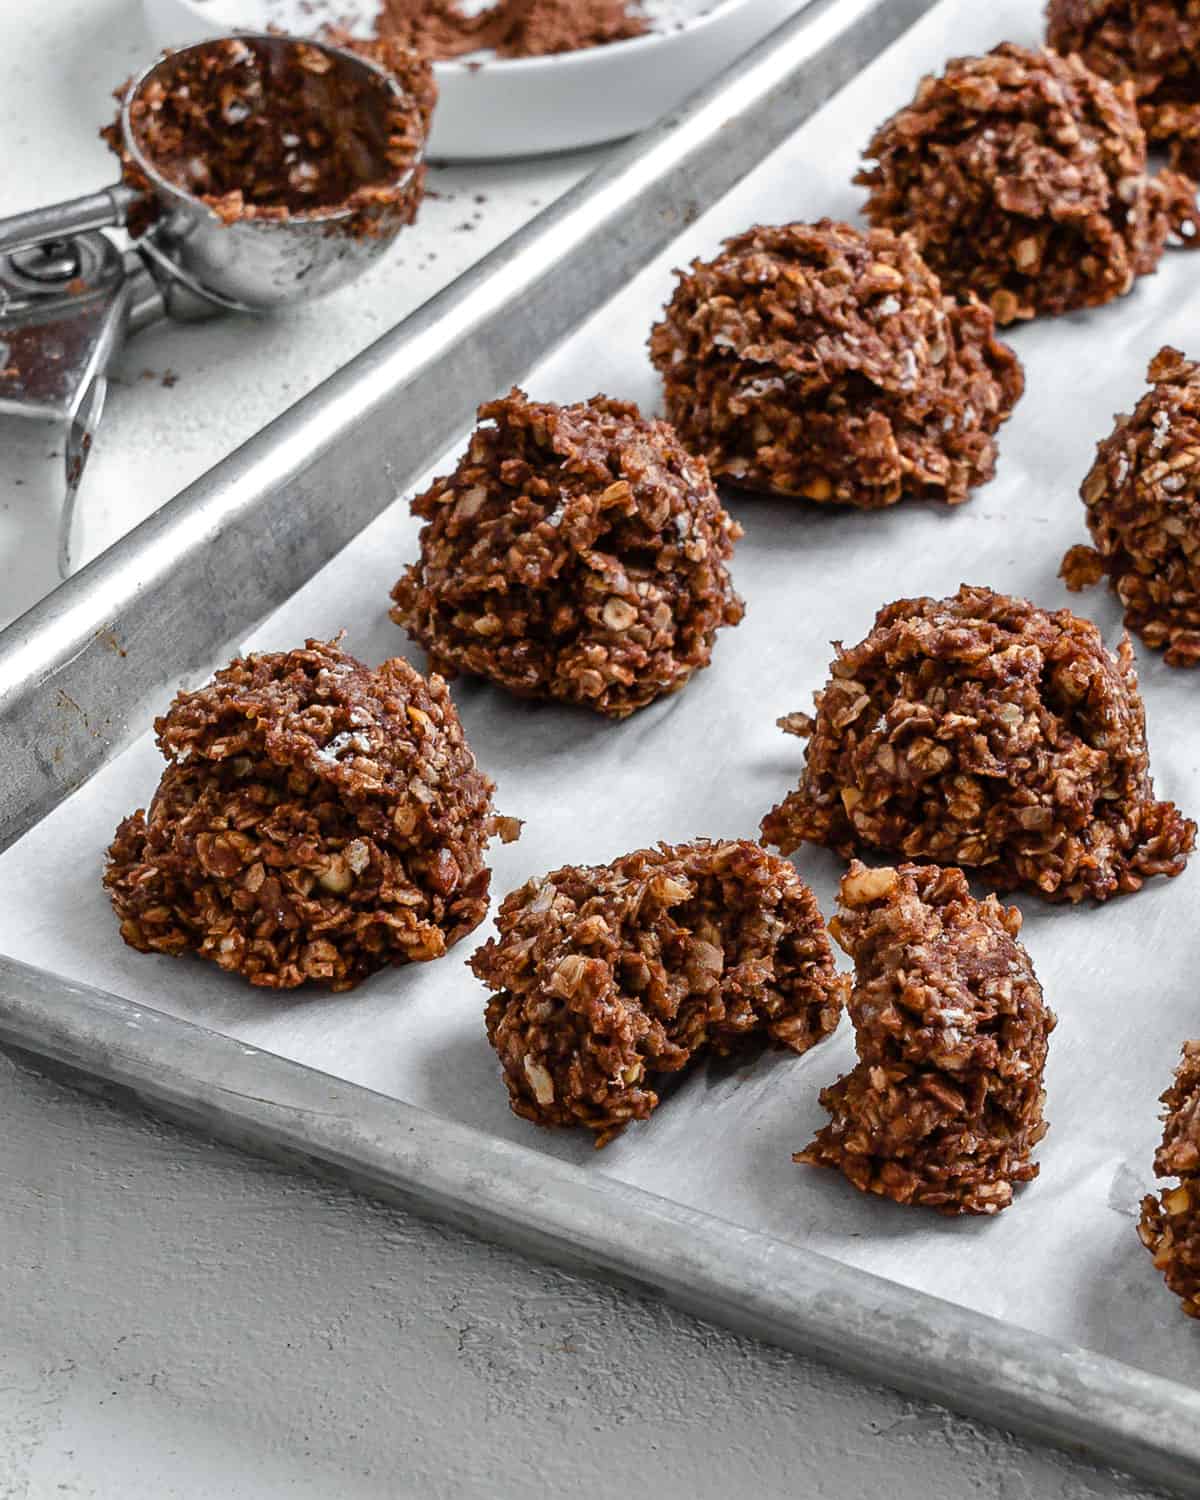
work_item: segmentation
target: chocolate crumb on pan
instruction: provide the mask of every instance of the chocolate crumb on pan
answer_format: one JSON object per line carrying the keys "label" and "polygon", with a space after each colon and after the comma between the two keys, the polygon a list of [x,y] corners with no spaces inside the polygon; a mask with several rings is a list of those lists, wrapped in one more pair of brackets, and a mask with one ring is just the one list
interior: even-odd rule
{"label": "chocolate crumb on pan", "polygon": [[723,510],[703,462],[688,455],[667,423],[643,419],[636,406],[601,396],[570,406],[533,402],[516,390],[479,408],[480,424],[456,469],[413,500],[412,511],[427,522],[420,534],[420,556],[394,586],[392,618],[426,648],[433,668],[450,676],[462,671],[489,679],[523,697],[563,700],[619,719],[682,686],[709,662],[717,629],[740,622],[744,611],[725,567],[742,530]]}
{"label": "chocolate crumb on pan", "polygon": [[1152,875],[1178,876],[1194,846],[1196,827],[1171,802],[1155,801],[1141,700],[1128,636],[1110,654],[1095,625],[1064,610],[1050,612],[1016,598],[965,585],[950,599],[902,599],[881,609],[866,639],[846,650],[838,642],[828,684],[815,698],[815,718],[798,712],[778,721],[782,729],[809,741],[799,786],[762,820],[763,840],[789,853],[806,841],[829,846],[845,856],[872,850],[969,868],[995,890],[1026,889],[1054,902],[1100,901],[1138,889]]}
{"label": "chocolate crumb on pan", "polygon": [[1185,1041],[1172,1085],[1160,1098],[1165,1107],[1163,1139],[1153,1162],[1156,1177],[1177,1179],[1177,1186],[1164,1189],[1158,1197],[1147,1195],[1142,1202],[1138,1234],[1171,1291],[1182,1300],[1183,1310],[1189,1317],[1200,1318],[1200,1039]]}
{"label": "chocolate crumb on pan", "polygon": [[396,658],[373,671],[332,643],[310,640],[304,649],[238,658],[201,690],[180,693],[154,728],[167,764],[150,807],[123,820],[110,849],[104,879],[127,944],[140,951],[175,955],[193,951],[259,986],[286,990],[312,980],[345,991],[384,966],[437,958],[480,923],[486,914],[490,874],[483,857],[489,837],[516,838],[520,824],[492,814],[492,782],[477,769],[445,683]]}
{"label": "chocolate crumb on pan", "polygon": [[1091,70],[1117,84],[1128,83],[1135,97],[1140,121],[1150,144],[1168,147],[1172,165],[1193,177],[1200,175],[1200,4],[1195,0],[1050,0],[1047,10],[1047,41],[1060,53],[1078,53]]}
{"label": "chocolate crumb on pan", "polygon": [[913,495],[958,504],[995,472],[995,433],[1021,394],[1024,376],[1015,354],[995,338],[993,316],[972,297],[959,304],[947,296],[908,238],[882,230],[863,232],[825,218],[817,223],[754,228],[727,241],[714,261],[694,260],[650,336],[651,356],[664,381],[667,412],[688,447],[706,460],[715,479],[747,489],[874,509]]}
{"label": "chocolate crumb on pan", "polygon": [[1142,397],[1132,415],[1118,414],[1113,432],[1097,445],[1097,457],[1080,490],[1094,546],[1073,546],[1063,559],[1061,574],[1071,589],[1080,590],[1106,577],[1124,605],[1124,622],[1152,649],[1166,648],[1164,660],[1171,667],[1191,667],[1200,662],[1200,366],[1169,346],[1156,353],[1147,370],[1152,389]]}
{"label": "chocolate crumb on pan", "polygon": [[[349,210],[344,232],[361,237],[386,232],[415,220],[424,185],[423,149],[437,95],[430,63],[393,41],[360,41],[335,28],[325,39],[380,66],[400,85],[404,99],[396,99],[379,78],[347,78],[321,49],[294,39],[285,50],[253,38],[227,38],[181,52],[166,74],[145,81],[130,108],[132,132],[141,154],[175,187],[208,207],[226,224],[252,220],[278,221]],[[132,212],[129,227],[134,236],[143,234],[159,217],[152,184],[126,148],[119,118],[99,133],[121,160],[124,182],[151,195]],[[382,110],[371,90],[386,96]],[[115,94],[123,102],[128,83]]]}
{"label": "chocolate crumb on pan", "polygon": [[869,189],[865,215],[875,226],[907,231],[948,292],[974,292],[991,307],[999,324],[1103,304],[1128,292],[1137,277],[1154,272],[1170,236],[1196,244],[1195,184],[1171,171],[1148,177],[1145,139],[1130,95],[1089,70],[1080,59],[1003,43],[985,56],[952,59],[941,76],[925,76],[913,101],[879,128],[863,155],[874,162],[854,179]]}
{"label": "chocolate crumb on pan", "polygon": [[514,1113],[543,1126],[582,1126],[594,1131],[602,1147],[631,1120],[645,1119],[657,1105],[662,1077],[685,1069],[705,1050],[725,1055],[756,1036],[801,1054],[835,1030],[848,981],[835,972],[830,942],[814,897],[790,864],[750,841],[698,842],[642,849],[599,867],[564,867],[507,895],[497,917],[498,935],[469,960],[474,973],[494,992],[485,1012],[488,1035],[500,1058]]}
{"label": "chocolate crumb on pan", "polygon": [[848,1009],[855,1028],[858,1064],[819,1097],[833,1119],[794,1160],[810,1165],[838,1168],[858,1190],[955,1214],[993,1215],[1011,1204],[1014,1186],[1038,1176],[1030,1153],[1046,1132],[1042,1081],[1049,1034],[1056,1024],[1019,936],[1021,913],[995,899],[974,900],[962,870],[932,866],[869,869],[855,860],[842,883],[831,931],[856,965]]}

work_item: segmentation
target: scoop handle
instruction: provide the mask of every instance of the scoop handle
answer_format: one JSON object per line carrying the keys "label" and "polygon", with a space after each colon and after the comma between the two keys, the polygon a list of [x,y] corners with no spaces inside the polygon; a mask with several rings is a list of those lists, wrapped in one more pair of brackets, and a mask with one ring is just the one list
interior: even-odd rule
{"label": "scoop handle", "polygon": [[121,182],[102,190],[0,220],[0,254],[45,242],[68,238],[89,230],[122,226],[126,223],[129,211],[144,195]]}

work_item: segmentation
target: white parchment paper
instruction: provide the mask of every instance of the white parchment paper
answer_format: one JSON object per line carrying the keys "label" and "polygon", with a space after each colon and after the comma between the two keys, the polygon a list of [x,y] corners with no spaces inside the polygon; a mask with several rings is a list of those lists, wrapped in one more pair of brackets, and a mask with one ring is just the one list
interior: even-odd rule
{"label": "white parchment paper", "polygon": [[[1156,1098],[1169,1080],[1182,1038],[1200,1034],[1200,928],[1195,919],[1200,860],[1180,878],[1100,908],[1058,909],[1025,899],[1025,937],[1059,1022],[1047,1069],[1049,1133],[1038,1152],[1043,1172],[996,1221],[954,1221],[861,1196],[836,1174],[791,1164],[824,1118],[816,1093],[851,1063],[850,1025],[801,1060],[768,1055],[750,1067],[700,1066],[647,1122],[596,1154],[583,1134],[541,1132],[512,1116],[482,1024],[483,991],[462,964],[491,921],[442,962],[381,974],[349,996],[263,994],[199,961],[138,956],[123,946],[99,883],[102,853],[121,815],[148,802],[162,765],[148,737],[124,754],[1,859],[0,949],[513,1140],[1013,1322],[1075,1341],[1186,1381],[1200,1377],[1200,1327],[1183,1318],[1136,1239],[1134,1218],[1159,1133]],[[729,496],[746,533],[733,565],[748,617],[718,639],[714,663],[682,693],[617,726],[577,711],[520,703],[483,684],[459,684],[454,692],[477,757],[499,784],[499,809],[528,820],[520,844],[494,852],[494,895],[563,862],[599,862],[659,838],[756,835],[761,815],[796,781],[803,746],[775,729],[778,714],[807,707],[826,675],[830,639],[859,640],[879,605],[901,594],[947,594],[966,580],[1089,613],[1115,642],[1120,615],[1105,590],[1069,597],[1055,575],[1065,547],[1086,537],[1077,489],[1096,441],[1141,394],[1147,359],[1165,342],[1200,350],[1200,259],[1177,253],[1118,306],[1019,329],[1010,336],[1026,366],[1029,389],[1002,435],[999,477],[956,512],[911,502],[871,515]],[[537,397],[568,401],[600,390],[660,406],[643,341],[672,284],[671,268],[754,222],[855,216],[863,194],[849,183],[868,132],[949,55],[1040,37],[1040,0],[946,1],[682,238],[526,382]],[[388,589],[415,549],[417,528],[400,501],[245,644],[273,650],[348,628],[348,648],[372,663],[413,649],[386,617]],[[1197,679],[1139,651],[1157,789],[1195,815],[1200,808]],[[801,851],[796,863],[830,913],[840,863],[822,850]]]}

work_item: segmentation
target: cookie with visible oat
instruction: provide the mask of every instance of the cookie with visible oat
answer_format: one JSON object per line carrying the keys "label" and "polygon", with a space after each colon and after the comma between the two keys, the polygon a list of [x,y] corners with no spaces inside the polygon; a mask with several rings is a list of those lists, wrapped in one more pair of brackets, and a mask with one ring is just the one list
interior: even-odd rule
{"label": "cookie with visible oat", "polygon": [[122,821],[110,850],[104,878],[126,942],[141,952],[196,953],[260,986],[286,990],[312,980],[345,991],[384,966],[437,958],[480,923],[487,911],[490,873],[483,859],[490,836],[515,837],[520,824],[492,814],[492,782],[477,769],[444,680],[424,677],[400,658],[372,670],[334,644],[310,640],[302,651],[256,654],[236,660],[198,691],[180,693],[154,727],[167,764],[150,807]]}

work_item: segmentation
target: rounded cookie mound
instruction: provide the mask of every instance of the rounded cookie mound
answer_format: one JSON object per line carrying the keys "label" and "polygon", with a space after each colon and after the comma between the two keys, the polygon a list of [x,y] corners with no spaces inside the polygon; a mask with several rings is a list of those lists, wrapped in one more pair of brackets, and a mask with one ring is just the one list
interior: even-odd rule
{"label": "rounded cookie mound", "polygon": [[872,224],[911,232],[923,255],[949,292],[979,294],[1001,323],[1106,303],[1130,290],[1136,277],[1154,272],[1173,226],[1184,236],[1195,236],[1193,184],[1171,172],[1147,177],[1145,139],[1129,96],[1089,70],[1080,59],[1003,44],[984,56],[953,59],[942,76],[924,78],[913,101],[880,127],[863,154],[875,162],[855,179],[871,190],[864,212]]}
{"label": "rounded cookie mound", "polygon": [[1037,1177],[1031,1151],[1044,1134],[1042,1077],[1055,1016],[1046,1006],[1028,954],[1018,939],[1022,915],[991,896],[981,903],[972,898],[963,871],[932,866],[868,869],[856,861],[841,883],[839,911],[830,928],[856,966],[848,1009],[855,1028],[858,1064],[819,1097],[833,1118],[796,1161],[839,1169],[860,1190],[954,1214],[992,1215],[1011,1204],[1014,1185]]}
{"label": "rounded cookie mound", "polygon": [[1193,177],[1200,174],[1200,4],[1195,0],[1050,0],[1047,11],[1047,41],[1060,53],[1078,53],[1091,70],[1115,83],[1130,83],[1136,98],[1139,117],[1149,142],[1168,146],[1173,164]]}
{"label": "rounded cookie mound", "polygon": [[994,337],[994,319],[978,302],[953,303],[908,240],[879,229],[864,235],[847,224],[826,221],[759,228],[726,241],[716,260],[692,262],[650,338],[651,355],[664,380],[668,414],[688,446],[706,460],[714,477],[748,489],[872,508],[887,507],[907,495],[958,503],[995,472],[995,432],[1023,391],[1023,374],[1015,355]]}
{"label": "rounded cookie mound", "polygon": [[1118,414],[1113,432],[1097,446],[1097,457],[1080,490],[1094,547],[1073,546],[1063,559],[1062,575],[1071,589],[1081,589],[1106,576],[1123,603],[1125,623],[1151,648],[1166,648],[1164,661],[1171,666],[1193,666],[1200,662],[1200,366],[1166,346],[1152,359],[1147,374],[1153,388],[1141,399],[1132,415]]}
{"label": "rounded cookie mound", "polygon": [[312,979],[344,991],[385,965],[437,958],[487,914],[489,876],[482,856],[492,832],[515,837],[516,824],[491,814],[492,782],[478,771],[444,681],[424,678],[400,658],[373,671],[332,643],[309,641],[303,650],[252,655],[235,661],[199,691],[181,693],[154,727],[167,764],[150,807],[124,820],[109,851],[105,879],[126,943],[140,951],[174,954],[193,951],[268,988],[292,988]]}
{"label": "rounded cookie mound", "polygon": [[660,1078],[685,1068],[705,1049],[724,1054],[756,1035],[800,1054],[831,1033],[840,1017],[845,981],[836,974],[829,939],[814,898],[790,864],[749,841],[701,842],[639,850],[602,867],[564,867],[509,894],[496,918],[500,937],[489,941],[470,961],[475,974],[494,991],[485,1013],[489,1038],[500,1057],[514,1113],[543,1126],[587,1126],[602,1146],[630,1120],[645,1119],[657,1105]]}
{"label": "rounded cookie mound", "polygon": [[1191,1317],[1200,1317],[1200,1039],[1184,1042],[1181,1060],[1170,1088],[1160,1098],[1165,1107],[1163,1139],[1154,1159],[1155,1176],[1178,1179],[1176,1187],[1164,1189],[1158,1197],[1147,1195],[1142,1202],[1138,1234],[1171,1291],[1182,1300],[1184,1312]]}
{"label": "rounded cookie mound", "polygon": [[598,396],[574,406],[534,403],[516,390],[478,409],[481,424],[456,469],[412,501],[412,512],[425,519],[418,558],[394,586],[392,618],[425,647],[437,671],[481,675],[524,697],[562,699],[619,719],[684,686],[696,670],[708,666],[717,629],[740,622],[744,610],[725,568],[741,530],[722,508],[703,462],[689,456],[668,424],[643,419],[635,405]]}
{"label": "rounded cookie mound", "polygon": [[805,841],[827,845],[847,856],[872,849],[974,868],[996,890],[1026,888],[1052,901],[1099,900],[1138,889],[1147,876],[1180,874],[1195,840],[1195,826],[1171,803],[1154,800],[1142,702],[1127,636],[1111,655],[1094,625],[1064,610],[1052,613],[990,590],[964,586],[951,599],[904,599],[882,608],[867,639],[837,653],[826,688],[816,695],[816,718],[792,713],[779,726],[809,741],[800,785],[762,821],[764,840],[789,853]]}

